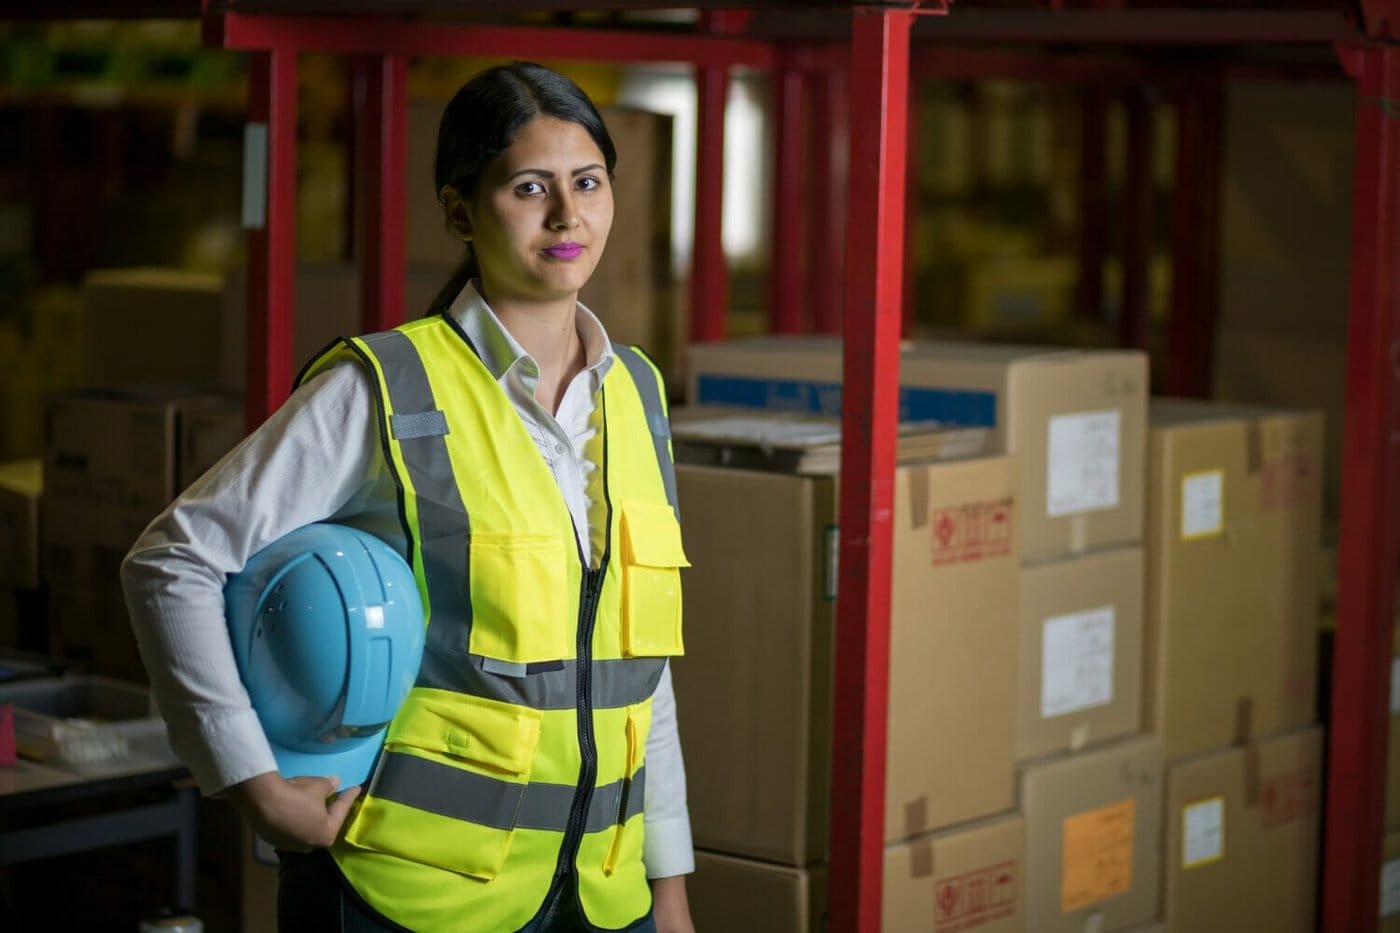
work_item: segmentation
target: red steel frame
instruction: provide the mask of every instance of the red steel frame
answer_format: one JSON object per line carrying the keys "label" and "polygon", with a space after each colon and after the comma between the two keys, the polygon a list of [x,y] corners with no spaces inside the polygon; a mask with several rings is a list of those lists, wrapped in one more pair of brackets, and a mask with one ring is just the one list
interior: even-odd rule
{"label": "red steel frame", "polygon": [[407,61],[403,55],[388,55],[371,62],[357,73],[356,98],[362,118],[355,121],[359,137],[354,163],[360,172],[359,237],[359,256],[361,273],[361,318],[363,331],[372,332],[395,326],[404,320],[405,212]]}
{"label": "red steel frame", "polygon": [[1343,53],[1358,84],[1357,141],[1353,187],[1353,228],[1341,512],[1338,564],[1339,570],[1323,878],[1323,929],[1329,933],[1377,929],[1382,826],[1384,822],[1392,621],[1400,543],[1400,62],[1400,48],[1385,45]]}
{"label": "red steel frame", "polygon": [[[911,10],[882,8],[854,11],[850,68],[813,73],[813,178],[823,198],[809,228],[808,294],[813,329],[832,330],[843,317],[846,353],[841,538],[832,796],[858,806],[833,806],[831,829],[831,929],[879,930],[888,664],[890,540],[903,260]],[[264,224],[249,231],[249,421],[256,425],[281,402],[290,381],[295,242],[296,49],[317,49],[376,58],[365,87],[371,127],[358,157],[364,168],[362,222],[379,229],[361,239],[367,327],[389,325],[403,313],[393,282],[401,281],[402,184],[403,54],[531,54],[624,61],[681,60],[701,67],[701,157],[705,220],[697,208],[697,249],[708,243],[709,256],[695,282],[695,335],[722,336],[727,291],[719,223],[723,85],[730,64],[770,68],[778,61],[771,45],[726,35],[658,36],[638,44],[635,33],[511,27],[446,27],[375,19],[372,23],[230,15],[210,19],[212,43],[251,52],[249,122],[269,127]],[[1376,929],[1391,624],[1400,537],[1400,175],[1400,51],[1369,45],[1344,53],[1359,84],[1343,507],[1323,888],[1323,930],[1340,933]],[[1180,97],[1179,189],[1197,196],[1175,198],[1174,243],[1177,262],[1168,389],[1183,394],[1208,394],[1219,199],[1220,87],[1209,79]],[[1125,264],[1124,339],[1136,344],[1145,337],[1145,247],[1129,242]],[[951,49],[920,73],[1035,67],[1031,57]],[[1024,18],[1003,29],[1011,40],[1042,41],[1064,30],[1065,18],[1046,33]],[[1130,159],[1135,178],[1147,176],[1146,126],[1132,134],[1141,150]],[[1088,41],[1140,30],[1143,19],[1119,18]],[[850,166],[829,143],[849,119]],[[1283,22],[1277,41],[1301,41],[1307,31]],[[1195,16],[1170,21],[1197,39],[1200,25]],[[1104,73],[1132,74],[1135,64],[1104,62]],[[1129,202],[1130,226],[1143,224],[1144,204]],[[725,33],[725,14],[710,14],[711,33]],[[846,170],[850,179],[846,199],[835,195]],[[841,88],[848,75],[850,110]]]}

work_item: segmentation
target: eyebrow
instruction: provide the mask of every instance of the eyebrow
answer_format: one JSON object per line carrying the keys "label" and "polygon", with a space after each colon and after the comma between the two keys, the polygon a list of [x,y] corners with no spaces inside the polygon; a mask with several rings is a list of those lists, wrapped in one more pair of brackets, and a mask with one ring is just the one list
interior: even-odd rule
{"label": "eyebrow", "polygon": [[[506,180],[510,181],[522,175],[534,175],[548,179],[555,178],[555,173],[547,170],[535,168],[526,168],[518,171],[509,176]],[[586,172],[591,171],[603,170],[605,166],[595,163],[591,163],[571,171],[571,177],[576,177]]]}

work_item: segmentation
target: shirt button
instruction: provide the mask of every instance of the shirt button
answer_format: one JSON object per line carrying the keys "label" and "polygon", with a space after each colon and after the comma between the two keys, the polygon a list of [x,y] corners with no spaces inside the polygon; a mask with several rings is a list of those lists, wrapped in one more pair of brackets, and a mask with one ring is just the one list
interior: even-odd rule
{"label": "shirt button", "polygon": [[563,444],[556,444],[555,448],[555,452],[561,455],[565,453],[566,449]]}

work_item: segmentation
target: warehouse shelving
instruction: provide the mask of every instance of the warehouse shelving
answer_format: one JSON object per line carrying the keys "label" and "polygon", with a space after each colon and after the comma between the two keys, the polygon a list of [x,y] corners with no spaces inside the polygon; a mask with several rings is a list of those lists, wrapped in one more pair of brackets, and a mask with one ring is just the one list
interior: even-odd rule
{"label": "warehouse shelving", "polygon": [[[375,329],[402,320],[403,244],[383,231],[401,228],[406,56],[485,54],[628,61],[680,61],[695,65],[700,109],[691,337],[702,340],[724,336],[727,287],[719,217],[726,69],[743,64],[775,73],[779,166],[801,161],[797,104],[808,85],[817,140],[828,142],[848,127],[848,154],[828,144],[812,151],[820,207],[808,211],[809,268],[803,273],[783,249],[775,253],[771,330],[843,330],[846,352],[840,576],[832,801],[831,824],[831,928],[842,931],[879,929],[892,496],[899,340],[903,326],[908,97],[911,73],[1104,81],[1124,88],[1164,74],[1173,92],[1180,131],[1173,222],[1174,283],[1165,387],[1175,394],[1208,395],[1215,299],[1222,83],[1234,69],[1290,69],[1217,54],[1181,63],[1137,54],[1166,49],[1229,51],[1240,45],[1332,49],[1358,89],[1337,636],[1333,679],[1323,879],[1323,930],[1336,933],[1377,928],[1392,610],[1400,535],[1400,51],[1393,43],[1400,13],[1396,0],[1362,0],[1358,7],[1290,2],[1272,6],[1130,6],[1110,0],[1069,9],[1059,0],[1041,6],[917,3],[756,2],[741,11],[701,1],[695,29],[561,28],[422,18],[489,9],[487,3],[295,0],[189,0],[185,2],[118,4],[134,15],[202,15],[207,44],[250,54],[249,143],[249,419],[258,423],[282,400],[291,381],[297,52],[329,50],[364,63],[364,129],[357,163],[368,185],[361,225],[364,326]],[[1141,346],[1145,339],[1146,207],[1130,197],[1123,341]],[[672,4],[614,0],[583,4],[530,0],[517,10],[644,10]],[[67,3],[46,6],[44,15],[113,14],[113,4]],[[1132,177],[1144,178],[1143,120],[1137,119]],[[801,281],[813,298],[808,315],[791,299]]]}

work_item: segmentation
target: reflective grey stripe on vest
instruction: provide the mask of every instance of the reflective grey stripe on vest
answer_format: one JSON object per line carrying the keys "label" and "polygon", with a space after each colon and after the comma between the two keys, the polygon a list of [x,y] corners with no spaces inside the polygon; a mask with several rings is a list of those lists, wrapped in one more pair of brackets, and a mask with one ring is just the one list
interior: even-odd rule
{"label": "reflective grey stripe on vest", "polygon": [[[491,697],[508,703],[543,710],[573,709],[577,707],[577,660],[560,661],[557,668],[514,677],[495,674],[482,669],[483,659],[478,655],[464,656],[425,651],[418,680],[419,684],[476,696]],[[592,663],[592,707],[614,709],[640,703],[653,695],[665,666],[666,658],[596,659]]]}
{"label": "reflective grey stripe on vest", "polygon": [[652,437],[658,464],[663,480],[667,499],[679,520],[678,494],[673,459],[669,448],[670,434],[669,422],[661,397],[655,372],[638,351],[629,346],[615,345],[616,355],[623,363],[630,374],[640,396]]}
{"label": "reflective grey stripe on vest", "polygon": [[[467,771],[410,754],[386,751],[373,785],[373,796],[450,818],[504,830],[515,828],[565,832],[576,790],[574,785],[538,783],[519,784]],[[631,779],[623,779],[594,789],[584,828],[585,832],[597,832],[644,812],[645,766]]]}
{"label": "reflective grey stripe on vest", "polygon": [[[449,635],[452,643],[444,648],[460,657],[468,641],[472,616],[468,587],[461,582],[469,577],[469,548],[470,522],[450,462],[443,434],[422,434],[409,430],[406,436],[395,435],[418,503],[418,545],[421,549],[430,609],[427,651],[431,651],[435,641]],[[416,426],[418,417],[439,413],[422,359],[410,339],[398,331],[387,331],[362,338],[379,361],[393,412]],[[434,617],[452,621],[449,625],[432,624]],[[425,682],[420,671],[419,685],[436,686]]]}

